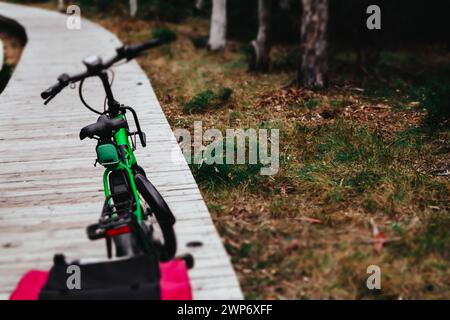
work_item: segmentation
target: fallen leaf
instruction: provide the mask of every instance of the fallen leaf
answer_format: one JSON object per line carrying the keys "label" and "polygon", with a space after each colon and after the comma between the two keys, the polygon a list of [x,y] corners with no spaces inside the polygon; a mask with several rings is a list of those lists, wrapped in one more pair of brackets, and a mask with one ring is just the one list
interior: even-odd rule
{"label": "fallen leaf", "polygon": [[240,247],[240,245],[236,242],[230,239],[229,238],[226,242],[227,244],[235,249],[239,249]]}
{"label": "fallen leaf", "polygon": [[384,232],[381,232],[375,223],[373,219],[370,219],[370,223],[372,227],[372,237],[374,245],[374,248],[377,253],[380,254],[383,248],[383,244],[387,241],[387,237],[385,236]]}
{"label": "fallen leaf", "polygon": [[380,254],[382,250],[384,242],[388,241],[387,240],[387,238],[383,232],[379,232],[375,237],[374,235],[374,248],[377,253]]}
{"label": "fallen leaf", "polygon": [[285,197],[287,194],[286,190],[286,186],[284,185],[283,184],[280,188],[280,191],[281,195]]}
{"label": "fallen leaf", "polygon": [[321,223],[323,222],[319,219],[307,217],[298,217],[300,218],[295,218],[295,220],[299,220],[313,223]]}

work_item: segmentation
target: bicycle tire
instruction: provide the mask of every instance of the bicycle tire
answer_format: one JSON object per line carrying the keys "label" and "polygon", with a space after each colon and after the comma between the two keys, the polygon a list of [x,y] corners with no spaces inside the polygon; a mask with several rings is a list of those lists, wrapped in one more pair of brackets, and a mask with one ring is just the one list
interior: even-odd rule
{"label": "bicycle tire", "polygon": [[115,250],[115,256],[118,257],[133,256],[138,255],[140,251],[136,244],[136,242],[131,233],[125,233],[127,234],[116,235],[113,239]]}
{"label": "bicycle tire", "polygon": [[167,261],[173,258],[175,255],[177,248],[176,238],[173,226],[175,222],[175,218],[164,199],[153,185],[143,174],[138,173],[134,176],[137,189],[144,199],[149,205],[155,217],[162,232],[164,243],[159,246],[159,257],[162,262]]}
{"label": "bicycle tire", "polygon": [[[131,256],[139,254],[140,251],[136,242],[136,240],[131,233],[128,233],[119,235],[113,237],[113,241],[115,249],[115,256],[118,257]],[[122,171],[113,171],[108,178],[110,186],[111,194],[113,194],[121,190],[115,190],[121,188],[130,188],[130,184],[128,176]],[[113,200],[119,202],[124,200],[119,200],[114,197],[113,196]],[[113,179],[114,174],[118,179]]]}

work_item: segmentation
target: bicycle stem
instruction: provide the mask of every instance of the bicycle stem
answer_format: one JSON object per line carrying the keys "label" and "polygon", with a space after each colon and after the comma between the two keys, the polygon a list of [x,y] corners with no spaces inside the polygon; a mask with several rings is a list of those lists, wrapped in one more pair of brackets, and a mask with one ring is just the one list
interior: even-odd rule
{"label": "bicycle stem", "polygon": [[119,109],[120,105],[114,98],[107,74],[104,70],[98,74],[102,82],[107,98],[108,110],[110,114],[113,118],[115,116],[119,113]]}

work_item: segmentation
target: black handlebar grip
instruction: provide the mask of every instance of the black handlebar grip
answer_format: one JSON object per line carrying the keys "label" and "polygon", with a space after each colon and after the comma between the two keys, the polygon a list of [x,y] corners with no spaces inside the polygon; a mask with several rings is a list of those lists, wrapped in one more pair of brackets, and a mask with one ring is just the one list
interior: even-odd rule
{"label": "black handlebar grip", "polygon": [[141,44],[136,45],[132,45],[128,47],[130,51],[138,53],[145,50],[161,45],[163,42],[159,39],[152,39],[152,40],[145,42]]}
{"label": "black handlebar grip", "polygon": [[59,83],[55,85],[50,87],[41,93],[41,98],[45,100],[53,95],[57,94],[62,88],[61,87],[61,83]]}
{"label": "black handlebar grip", "polygon": [[160,45],[170,42],[169,40],[166,41],[162,39],[158,39],[156,38],[141,44],[124,46],[122,49],[123,51],[123,56],[127,58],[127,60],[130,60],[134,58],[139,55],[142,51],[159,46]]}
{"label": "black handlebar grip", "polygon": [[41,93],[41,98],[45,100],[46,99],[50,97],[52,95],[53,91],[53,87],[51,87],[46,90],[42,92]]}
{"label": "black handlebar grip", "polygon": [[46,99],[50,97],[59,93],[68,83],[68,82],[70,79],[69,75],[65,74],[61,74],[58,78],[58,83],[50,87],[46,90],[41,93],[41,98],[45,100]]}

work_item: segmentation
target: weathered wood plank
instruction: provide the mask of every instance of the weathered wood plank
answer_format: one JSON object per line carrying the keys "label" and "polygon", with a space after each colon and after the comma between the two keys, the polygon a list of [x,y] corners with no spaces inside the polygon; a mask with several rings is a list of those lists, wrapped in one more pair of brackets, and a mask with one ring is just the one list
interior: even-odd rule
{"label": "weathered wood plank", "polygon": [[[11,4],[0,3],[0,14],[22,25],[27,34],[28,41],[23,51],[20,62],[16,68],[5,91],[0,96],[0,106],[3,112],[0,121],[0,196],[0,298],[6,298],[23,272],[31,268],[47,268],[51,265],[53,253],[64,252],[69,260],[80,259],[101,259],[105,257],[104,241],[90,242],[85,234],[85,225],[97,221],[102,205],[102,169],[93,167],[95,156],[94,141],[79,141],[78,134],[82,126],[95,122],[97,116],[82,108],[76,90],[65,90],[47,106],[43,106],[39,96],[41,91],[55,82],[58,75],[64,72],[75,73],[83,69],[81,61],[84,57],[94,53],[106,58],[112,55],[121,42],[114,35],[99,26],[84,19],[81,30],[66,30],[66,16],[45,10]],[[147,77],[135,61],[116,67],[113,90],[117,100],[134,107],[140,116],[142,127],[147,134],[148,148],[138,148],[136,154],[152,183],[159,189],[177,218],[176,230],[178,238],[179,253],[191,252],[195,259],[195,267],[190,273],[195,299],[241,299],[242,295],[236,276],[210,217],[209,213]],[[104,98],[99,80],[85,87],[87,99],[101,105]],[[204,245],[193,248],[188,244],[198,240]]]}

